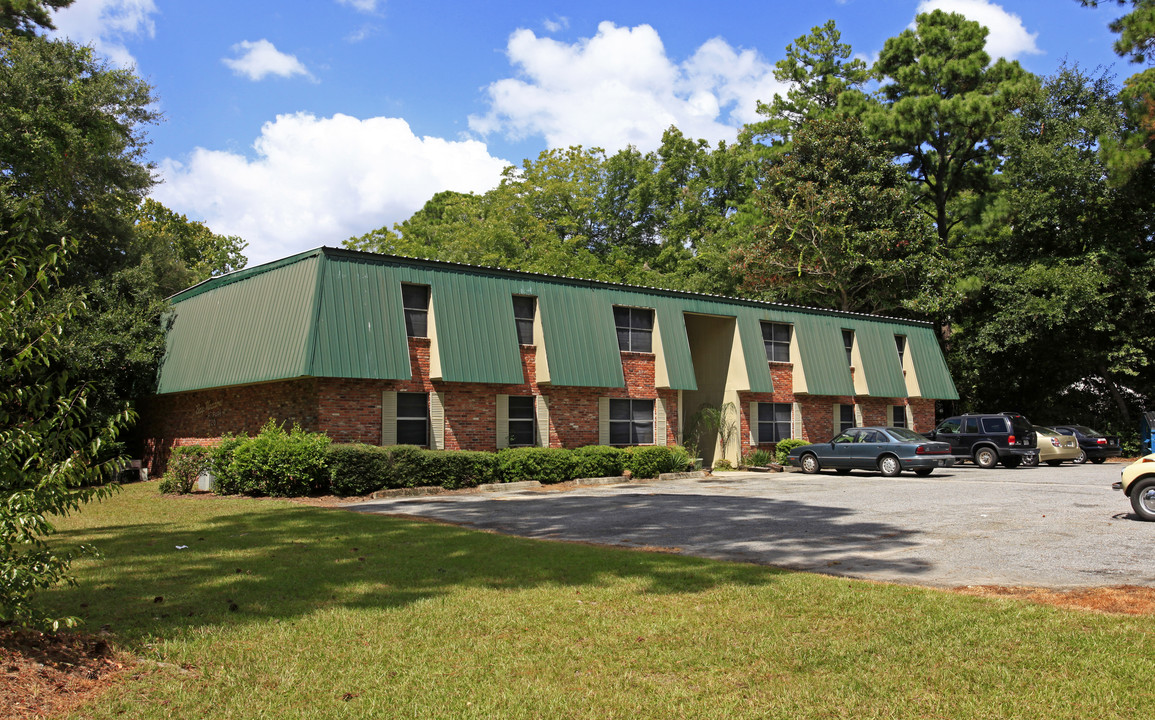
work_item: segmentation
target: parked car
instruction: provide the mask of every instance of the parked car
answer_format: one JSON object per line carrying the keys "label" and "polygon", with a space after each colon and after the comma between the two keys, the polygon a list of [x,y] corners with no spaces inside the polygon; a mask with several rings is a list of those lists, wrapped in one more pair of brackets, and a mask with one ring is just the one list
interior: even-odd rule
{"label": "parked car", "polygon": [[1034,463],[1045,462],[1051,466],[1058,466],[1065,461],[1075,461],[1082,453],[1077,438],[1070,434],[1063,433],[1053,428],[1035,425],[1034,429],[1037,437],[1036,446],[1040,451]]}
{"label": "parked car", "polygon": [[809,475],[824,469],[833,469],[841,475],[855,469],[877,471],[886,476],[898,476],[902,470],[913,470],[917,475],[927,476],[936,468],[953,466],[955,461],[948,443],[928,441],[925,437],[905,428],[889,427],[853,427],[842,432],[829,442],[802,446],[792,449],[788,456],[788,462]]}
{"label": "parked car", "polygon": [[1121,480],[1113,484],[1114,489],[1122,490],[1130,500],[1134,511],[1142,520],[1155,521],[1155,453],[1145,456],[1125,467],[1121,473]]}
{"label": "parked car", "polygon": [[1039,451],[1036,445],[1036,435],[1033,425],[1022,415],[1015,413],[995,413],[991,414],[967,414],[946,418],[932,431],[925,435],[929,439],[949,443],[957,460],[971,460],[980,467],[990,468],[1000,461],[1006,468],[1014,468],[1024,463],[1037,464]]}
{"label": "parked car", "polygon": [[1084,425],[1065,424],[1052,426],[1057,430],[1075,436],[1082,451],[1081,455],[1073,461],[1077,464],[1082,464],[1089,460],[1093,463],[1101,463],[1110,457],[1117,457],[1121,455],[1121,448],[1118,436],[1108,436]]}

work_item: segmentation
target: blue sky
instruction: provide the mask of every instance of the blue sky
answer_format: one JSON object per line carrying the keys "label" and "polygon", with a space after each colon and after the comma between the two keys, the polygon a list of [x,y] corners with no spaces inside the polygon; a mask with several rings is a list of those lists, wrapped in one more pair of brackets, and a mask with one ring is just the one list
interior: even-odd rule
{"label": "blue sky", "polygon": [[405,219],[440,189],[482,192],[496,184],[502,169],[551,148],[579,144],[616,150],[628,144],[651,150],[671,123],[690,136],[729,141],[753,115],[755,101],[783,91],[770,72],[787,44],[832,17],[855,52],[869,61],[921,11],[938,8],[962,13],[989,26],[988,52],[1017,60],[1034,73],[1051,74],[1064,58],[1088,68],[1113,65],[1120,80],[1135,71],[1112,54],[1108,23],[1121,12],[1115,5],[1090,11],[1075,0],[839,0],[736,2],[630,1],[456,3],[389,0],[248,0],[242,1],[78,0],[55,18],[59,34],[92,45],[112,63],[132,66],[153,85],[165,121],[151,129],[149,156],[161,181],[153,197],[221,233],[241,235],[251,265],[343,239]]}

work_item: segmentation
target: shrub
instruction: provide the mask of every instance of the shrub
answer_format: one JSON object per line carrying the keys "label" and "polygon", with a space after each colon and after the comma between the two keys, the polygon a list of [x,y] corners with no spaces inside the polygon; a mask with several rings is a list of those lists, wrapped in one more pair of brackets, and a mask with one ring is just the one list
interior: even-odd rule
{"label": "shrub", "polygon": [[497,454],[498,482],[529,481],[535,480],[545,484],[563,482],[574,478],[575,463],[572,451],[556,448],[514,448],[501,450]]}
{"label": "shrub", "polygon": [[392,488],[409,488],[427,484],[424,457],[424,452],[421,448],[411,445],[398,445],[387,448],[392,470],[385,487]]}
{"label": "shrub", "polygon": [[571,451],[574,464],[574,477],[588,478],[621,476],[625,468],[626,453],[623,449],[607,446],[592,445],[577,448]]}
{"label": "shrub", "polygon": [[350,444],[331,445],[327,450],[326,462],[329,469],[330,489],[335,495],[352,496],[364,495],[387,486],[392,475],[392,463],[387,449],[372,445],[356,443]]}
{"label": "shrub", "polygon": [[331,440],[323,434],[306,432],[296,425],[289,433],[271,419],[256,437],[243,441],[233,452],[228,472],[233,473],[242,493],[254,495],[299,496],[317,492],[327,487],[329,479],[325,465],[326,452]]}
{"label": "shrub", "polygon": [[475,487],[480,484],[491,482],[495,474],[497,455],[493,453],[474,451],[454,451],[437,450],[423,452],[422,456],[426,483],[450,489],[457,489],[467,487]]}
{"label": "shrub", "polygon": [[766,467],[775,462],[775,454],[768,450],[756,449],[745,454],[742,459],[743,466],[751,467]]}
{"label": "shrub", "polygon": [[792,449],[809,444],[812,444],[807,441],[799,439],[786,439],[777,443],[775,452],[777,463],[781,465],[788,465],[787,456]]}
{"label": "shrub", "polygon": [[689,461],[689,455],[684,448],[677,446],[640,446],[629,448],[626,453],[625,467],[637,478],[653,478],[663,473],[684,471],[688,467]]}
{"label": "shrub", "polygon": [[215,479],[215,485],[214,492],[221,495],[238,494],[242,492],[240,480],[232,470],[232,461],[235,450],[250,439],[245,435],[234,435],[230,433],[226,433],[212,450],[210,461],[211,469]]}
{"label": "shrub", "polygon": [[211,466],[211,448],[196,446],[183,446],[174,449],[168,462],[166,471],[160,481],[158,488],[161,493],[170,493],[185,494],[191,492],[200,473]]}
{"label": "shrub", "polygon": [[716,470],[732,470],[734,469],[731,461],[725,458],[720,458],[714,462],[713,469]]}

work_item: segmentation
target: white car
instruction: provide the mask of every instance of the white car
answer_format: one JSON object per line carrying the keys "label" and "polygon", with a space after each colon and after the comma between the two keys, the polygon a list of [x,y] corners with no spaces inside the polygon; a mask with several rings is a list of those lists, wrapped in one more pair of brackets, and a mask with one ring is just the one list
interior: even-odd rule
{"label": "white car", "polygon": [[1122,470],[1121,480],[1113,485],[1114,489],[1122,490],[1130,499],[1134,511],[1142,520],[1155,521],[1155,452],[1139,459]]}

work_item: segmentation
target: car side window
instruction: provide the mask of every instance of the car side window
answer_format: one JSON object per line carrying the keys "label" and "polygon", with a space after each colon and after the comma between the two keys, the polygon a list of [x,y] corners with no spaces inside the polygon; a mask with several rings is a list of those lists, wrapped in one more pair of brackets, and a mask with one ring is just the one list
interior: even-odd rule
{"label": "car side window", "polygon": [[970,417],[972,418],[965,418],[960,432],[967,434],[973,434],[978,433],[978,418]]}
{"label": "car side window", "polygon": [[859,435],[859,431],[847,431],[837,436],[832,442],[836,444],[841,444],[852,443],[856,441],[856,437]]}
{"label": "car side window", "polygon": [[986,433],[1002,434],[1007,432],[1006,421],[1004,418],[981,418],[982,431]]}
{"label": "car side window", "polygon": [[883,442],[883,439],[878,431],[867,431],[863,433],[862,442],[869,443],[878,443]]}
{"label": "car side window", "polygon": [[939,433],[953,434],[958,432],[960,427],[961,422],[960,418],[953,417],[945,420],[940,424],[936,430]]}

